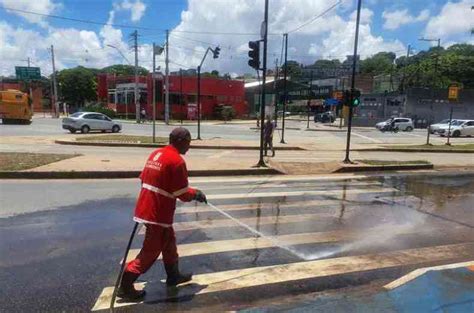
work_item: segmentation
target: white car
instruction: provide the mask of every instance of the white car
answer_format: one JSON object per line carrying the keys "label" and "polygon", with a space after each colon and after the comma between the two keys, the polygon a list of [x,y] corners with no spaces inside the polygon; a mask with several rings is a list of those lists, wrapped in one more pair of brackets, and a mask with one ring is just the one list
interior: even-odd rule
{"label": "white car", "polygon": [[[449,126],[449,119],[445,119],[437,123],[433,124],[432,123],[429,127],[431,135],[432,134],[436,133],[439,129],[445,126]],[[452,122],[450,123],[453,123],[457,121],[456,119],[452,119]]]}
{"label": "white car", "polygon": [[83,133],[87,133],[94,130],[105,132],[108,131],[115,133],[119,132],[122,128],[122,125],[119,123],[114,121],[107,116],[101,113],[93,112],[77,112],[67,117],[62,119],[62,128],[69,130],[72,134],[79,130]]}
{"label": "white car", "polygon": [[447,132],[450,131],[450,136],[454,137],[467,136],[469,137],[474,136],[474,120],[455,120],[457,121],[452,123],[450,128],[449,129],[449,125],[442,126],[437,132],[440,136],[445,136],[449,133]]}
{"label": "white car", "polygon": [[384,130],[393,122],[394,127],[398,128],[398,130],[405,131],[412,131],[414,128],[414,124],[411,118],[392,118],[386,121],[377,123],[375,126],[378,130]]}

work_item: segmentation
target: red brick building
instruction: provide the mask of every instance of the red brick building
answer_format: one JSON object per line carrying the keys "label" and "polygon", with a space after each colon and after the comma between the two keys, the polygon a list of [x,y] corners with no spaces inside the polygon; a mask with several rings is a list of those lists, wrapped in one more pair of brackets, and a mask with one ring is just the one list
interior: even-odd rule
{"label": "red brick building", "polygon": [[[245,96],[244,83],[240,81],[217,78],[201,77],[201,114],[202,118],[207,119],[213,118],[216,106],[221,105],[230,106],[234,108],[237,117],[242,117],[248,115],[249,111],[248,106],[245,101]],[[100,101],[106,101],[109,107],[113,109],[120,115],[135,116],[134,85],[134,76],[124,76],[118,77],[108,74],[99,74],[97,87],[98,97]],[[197,76],[184,76],[182,77],[173,75],[169,77],[170,87],[170,93],[169,98],[171,119],[178,119],[182,117],[185,119],[192,119],[195,115],[197,107]],[[145,109],[147,113],[147,117],[151,118],[153,110],[153,82],[151,74],[147,76],[139,76],[140,107]],[[164,78],[155,79],[156,87],[156,118],[161,119],[164,115]]]}

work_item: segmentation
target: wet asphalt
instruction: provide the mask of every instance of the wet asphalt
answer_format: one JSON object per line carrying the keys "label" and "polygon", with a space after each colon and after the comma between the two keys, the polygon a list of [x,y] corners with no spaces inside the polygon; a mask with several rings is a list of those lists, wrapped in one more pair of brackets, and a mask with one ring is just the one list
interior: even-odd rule
{"label": "wet asphalt", "polygon": [[[139,180],[17,181],[3,180],[1,184],[0,235],[0,312],[89,312],[103,289],[114,284],[123,252],[133,224],[131,219]],[[206,182],[195,184],[209,195],[240,193],[249,195],[243,198],[215,200],[212,204],[233,210],[228,212],[237,219],[251,219],[248,225],[266,235],[286,235],[310,232],[349,231],[357,230],[363,232],[373,226],[390,227],[410,224],[410,231],[401,235],[384,237],[357,245],[352,249],[338,249],[345,242],[301,244],[293,247],[297,250],[306,253],[317,253],[321,251],[338,251],[326,258],[373,253],[471,241],[474,233],[474,175],[423,175],[388,175],[357,179],[322,181],[276,181],[263,178],[259,181]],[[243,250],[189,256],[180,258],[180,267],[192,270],[196,274],[210,273],[252,267],[302,262],[297,256],[277,247]],[[118,310],[138,312],[161,309],[172,310],[212,307],[219,310],[239,309],[251,307],[250,297],[236,297],[240,290],[200,301],[191,299],[183,303],[161,303]],[[237,225],[177,231],[178,244],[200,243],[208,241],[253,238],[255,234]],[[175,223],[226,220],[221,214],[192,203],[178,206]],[[303,191],[323,191],[319,195],[285,196],[254,198],[251,193]],[[157,262],[150,271],[139,279],[146,281],[158,281],[165,276],[161,262]],[[305,221],[287,222],[284,217],[314,214]],[[132,248],[140,248],[141,239],[138,235]],[[275,218],[271,223],[259,222],[268,217]],[[278,290],[277,294],[285,294],[285,290]],[[318,206],[316,201],[327,201]],[[350,193],[358,189],[361,193]],[[258,290],[264,296],[265,290]]]}

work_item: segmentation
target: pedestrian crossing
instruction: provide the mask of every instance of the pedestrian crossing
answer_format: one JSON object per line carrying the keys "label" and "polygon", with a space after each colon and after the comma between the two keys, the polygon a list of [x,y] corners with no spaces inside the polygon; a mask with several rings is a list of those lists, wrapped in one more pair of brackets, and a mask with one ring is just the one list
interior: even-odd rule
{"label": "pedestrian crossing", "polygon": [[[190,284],[174,288],[165,288],[161,260],[154,265],[153,275],[144,274],[136,284],[137,289],[145,288],[148,292],[143,302],[133,303],[116,300],[115,307],[127,307],[134,312],[141,312],[145,306],[164,305],[173,299],[192,298],[191,303],[215,303],[215,298],[222,302],[222,310],[230,309],[234,303],[244,303],[258,296],[271,298],[279,294],[304,293],[382,278],[419,267],[474,259],[473,229],[424,214],[415,209],[423,205],[435,205],[406,193],[382,179],[358,176],[354,178],[334,179],[297,179],[293,177],[236,179],[198,179],[195,186],[206,192],[209,202],[233,218],[222,215],[209,205],[191,203],[180,203],[176,210],[174,226],[176,232],[181,268],[195,272]],[[91,311],[109,310],[113,286],[105,285]],[[128,262],[138,254],[144,232],[142,227],[129,254]],[[121,259],[117,256],[117,266]]]}

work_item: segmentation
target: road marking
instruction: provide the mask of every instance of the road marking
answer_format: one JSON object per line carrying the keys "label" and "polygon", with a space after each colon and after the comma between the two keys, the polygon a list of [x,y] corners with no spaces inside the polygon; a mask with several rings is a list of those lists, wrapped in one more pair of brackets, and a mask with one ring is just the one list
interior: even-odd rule
{"label": "road marking", "polygon": [[216,153],[206,158],[210,159],[219,158],[220,158],[226,155],[235,153],[235,151],[231,150],[229,151],[225,151],[218,153]]}
{"label": "road marking", "polygon": [[355,132],[352,132],[353,135],[360,137],[375,143],[383,143],[382,141],[375,139],[359,134]]}
{"label": "road marking", "polygon": [[[264,225],[275,224],[282,225],[280,224],[290,223],[303,222],[320,218],[334,216],[334,214],[324,213],[317,213],[313,214],[305,214],[282,216],[265,216],[259,217],[239,218],[240,221],[254,228]],[[224,218],[226,219],[212,219],[197,221],[182,222],[174,223],[173,227],[175,231],[182,231],[204,229],[226,227],[233,227],[240,226],[230,219]],[[142,234],[146,233],[144,227],[138,234]]]}
{"label": "road marking", "polygon": [[307,181],[305,182],[314,181],[334,181],[352,179],[360,179],[367,178],[367,175],[359,174],[348,174],[338,175],[330,174],[332,175],[320,176],[309,175],[287,176],[275,175],[252,177],[200,177],[190,178],[189,180],[192,184],[201,183],[218,183],[238,182],[240,183],[245,182],[252,183],[250,182],[279,181],[283,182],[288,181]]}
{"label": "road marking", "polygon": [[[374,235],[381,232],[388,232],[394,236],[412,234],[417,234],[430,233],[430,230],[420,232],[412,227],[405,225],[399,225],[395,226],[380,226],[356,230],[341,230],[322,232],[314,232],[284,235],[264,237],[254,237],[238,239],[211,241],[187,244],[179,244],[178,249],[179,257],[184,257],[200,255],[245,250],[262,249],[276,247],[275,242],[281,243],[281,245],[287,247],[296,245],[338,242],[353,240],[369,234]],[[130,249],[127,262],[133,260],[138,254],[141,249]]]}
{"label": "road marking", "polygon": [[467,267],[474,266],[474,261],[464,262],[444,265],[438,266],[428,267],[417,269],[402,277],[384,286],[385,289],[390,290],[394,289],[424,274],[429,271],[437,271],[449,269],[453,269],[463,267]]}
{"label": "road marking", "polygon": [[[303,201],[281,202],[258,202],[242,204],[235,204],[219,205],[218,208],[228,212],[235,211],[250,210],[252,211],[260,209],[261,210],[273,210],[290,208],[293,209],[305,208],[313,206],[317,209],[319,207],[337,207],[341,205],[341,200],[323,200],[307,201],[301,200]],[[176,214],[190,214],[210,212],[215,212],[215,210],[209,206],[202,204],[195,203],[197,204],[194,206],[186,206],[177,208]]]}
{"label": "road marking", "polygon": [[255,190],[275,188],[289,188],[293,189],[304,188],[304,187],[313,189],[330,188],[340,188],[341,190],[345,187],[349,187],[356,186],[358,187],[363,186],[381,187],[384,185],[380,182],[374,182],[325,182],[317,183],[305,182],[294,184],[289,185],[284,182],[263,182],[260,184],[251,185],[247,184],[229,185],[226,186],[218,185],[216,187],[212,186],[203,188],[202,189],[206,191],[223,190],[236,190],[240,189]]}
{"label": "road marking", "polygon": [[[341,191],[341,199],[337,199],[311,200],[312,201],[305,200],[286,202],[287,201],[267,202],[262,201],[256,202],[252,202],[241,204],[223,204],[218,206],[221,210],[230,212],[235,211],[241,211],[248,210],[253,211],[258,209],[263,210],[293,209],[306,208],[313,206],[317,209],[321,207],[325,208],[332,207],[337,208],[343,205],[347,206],[350,205],[351,197],[343,196],[344,191]],[[175,214],[179,215],[182,214],[192,214],[210,212],[215,212],[215,210],[209,206],[195,202],[191,204],[181,202],[182,205],[177,207]],[[388,198],[378,198],[379,200],[384,199],[388,199],[389,206],[393,202],[398,200],[397,205],[402,205],[411,198],[404,196],[391,196]],[[371,205],[372,203],[368,202],[363,204],[366,206]],[[380,206],[384,202],[377,202]]]}
{"label": "road marking", "polygon": [[[315,191],[295,191],[273,192],[242,193],[234,193],[209,195],[207,198],[210,200],[224,200],[228,199],[249,198],[261,198],[284,197],[301,196],[324,195],[336,195],[340,194],[343,190],[319,190]],[[378,193],[393,192],[398,190],[391,188],[373,188],[371,189],[352,189],[346,190],[346,194],[373,193]]]}
{"label": "road marking", "polygon": [[[474,257],[474,242],[467,243],[410,249],[365,255],[334,258],[269,266],[258,267],[195,275],[190,285],[179,289],[179,293],[173,297],[166,296],[166,291],[146,294],[146,302],[157,302],[172,298],[210,294],[226,291],[235,291],[254,287],[279,284],[286,284],[309,279],[320,279],[332,276],[341,276],[354,273],[390,268],[395,269],[407,266],[415,266],[430,262],[447,262],[457,259]],[[114,287],[105,287],[101,293],[92,310],[93,311],[108,309]],[[132,306],[140,303],[116,303],[114,307]],[[134,285],[138,289],[146,288],[146,283],[138,283]],[[197,285],[201,288],[192,288]]]}

